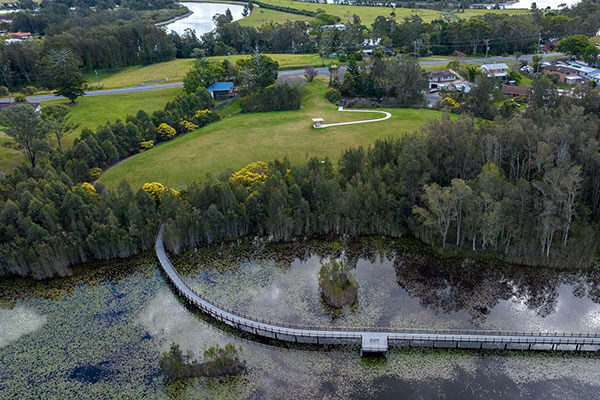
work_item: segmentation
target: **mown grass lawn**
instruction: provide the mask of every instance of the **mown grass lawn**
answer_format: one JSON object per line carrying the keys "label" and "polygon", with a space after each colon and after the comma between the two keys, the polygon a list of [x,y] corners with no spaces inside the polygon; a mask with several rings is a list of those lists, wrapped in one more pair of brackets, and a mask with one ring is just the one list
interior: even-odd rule
{"label": "mown grass lawn", "polygon": [[[149,113],[162,108],[169,101],[173,99],[182,92],[182,88],[170,88],[145,92],[123,93],[110,95],[92,96],[80,98],[75,105],[70,105],[72,121],[80,124],[79,128],[63,139],[63,148],[70,148],[74,140],[85,127],[93,130],[101,124],[118,119],[123,119],[128,115],[135,115],[138,110],[142,109]],[[0,171],[7,171],[13,168],[25,159],[21,153],[4,145],[12,140],[4,134],[0,132]],[[43,103],[42,107],[48,104],[59,103],[67,103],[63,100],[54,100]],[[50,137],[52,144],[55,141]]]}
{"label": "mown grass lawn", "polygon": [[[160,63],[144,66],[134,66],[125,68],[121,71],[108,73],[99,73],[97,79],[94,73],[86,76],[88,84],[91,88],[103,87],[104,89],[136,86],[148,81],[161,80],[168,79],[169,82],[175,82],[182,81],[186,74],[192,67],[196,59],[191,58],[187,59],[178,59]],[[276,60],[279,64],[280,70],[301,69],[307,65],[320,66],[322,63],[322,59],[317,53],[312,54],[264,54]],[[215,61],[221,61],[227,58],[233,63],[242,58],[247,58],[251,55],[232,55],[230,56],[222,56],[208,57],[208,60]],[[326,66],[338,59],[326,59],[325,60]]]}
{"label": "mown grass lawn", "polygon": [[[205,179],[207,173],[213,175],[232,169],[237,170],[251,162],[259,160],[267,161],[287,157],[294,163],[299,163],[311,157],[338,159],[344,149],[360,145],[367,146],[379,139],[400,135],[408,131],[418,130],[428,119],[441,117],[441,112],[419,109],[386,109],[393,114],[390,120],[380,122],[320,129],[313,129],[311,118],[323,117],[326,123],[340,122],[382,117],[378,114],[369,115],[338,112],[336,106],[324,99],[325,85],[321,82],[315,82],[307,85],[302,109],[293,111],[246,114],[234,114],[218,122],[158,146],[153,149],[135,156],[110,169],[100,178],[100,182],[114,187],[124,179],[135,188],[140,187],[146,182],[157,181],[173,187]],[[235,112],[237,108],[233,105],[228,107],[226,114]]]}

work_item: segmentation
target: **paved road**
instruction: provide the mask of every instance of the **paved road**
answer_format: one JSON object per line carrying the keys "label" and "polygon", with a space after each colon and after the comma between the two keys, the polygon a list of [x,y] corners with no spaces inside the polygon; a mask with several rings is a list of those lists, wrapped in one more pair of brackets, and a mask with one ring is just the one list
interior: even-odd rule
{"label": "paved road", "polygon": [[[92,96],[109,94],[126,93],[156,90],[168,88],[180,87],[184,86],[182,82],[171,82],[169,83],[150,85],[144,85],[124,88],[97,90],[86,92],[85,96]],[[493,56],[488,58],[466,59],[461,60],[461,63],[471,63],[498,62],[515,61],[514,57]],[[39,103],[50,100],[64,98],[53,95],[42,95],[38,96],[30,96],[26,98],[30,102]],[[304,68],[296,70],[280,71],[278,76],[283,77],[303,76]],[[449,59],[430,59],[432,60],[420,61],[419,63],[424,66],[431,65],[444,65],[448,63]],[[316,68],[319,75],[329,76],[328,67]],[[523,55],[519,59],[531,62],[533,55]],[[559,53],[549,53],[544,55],[546,57],[559,56],[563,54]],[[346,67],[341,66],[340,70],[345,73]]]}
{"label": "paved road", "polygon": [[[184,82],[173,82],[169,83],[152,85],[143,85],[131,87],[112,89],[105,89],[101,90],[87,91],[85,95],[88,96],[93,96],[111,94],[126,93],[146,91],[156,90],[169,88],[182,87]],[[26,98],[30,102],[38,103],[50,100],[61,99],[65,97],[62,97],[51,95],[41,95],[37,96],[30,96]]]}

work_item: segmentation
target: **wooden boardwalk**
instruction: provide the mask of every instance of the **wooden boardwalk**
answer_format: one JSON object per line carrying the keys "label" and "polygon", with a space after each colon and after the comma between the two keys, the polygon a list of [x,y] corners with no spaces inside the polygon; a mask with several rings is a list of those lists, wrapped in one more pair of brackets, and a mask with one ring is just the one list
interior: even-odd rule
{"label": "wooden boardwalk", "polygon": [[258,319],[236,312],[209,300],[189,287],[174,268],[165,251],[163,241],[163,226],[161,226],[156,239],[155,250],[162,269],[167,278],[184,298],[202,311],[222,322],[241,331],[248,332],[262,337],[297,343],[326,344],[345,344],[360,345],[363,353],[378,352],[387,352],[388,346],[405,347],[453,348],[511,350],[550,350],[573,351],[600,351],[600,335],[585,333],[549,333],[545,332],[535,333],[474,330],[429,330],[382,328],[336,328],[300,326]]}

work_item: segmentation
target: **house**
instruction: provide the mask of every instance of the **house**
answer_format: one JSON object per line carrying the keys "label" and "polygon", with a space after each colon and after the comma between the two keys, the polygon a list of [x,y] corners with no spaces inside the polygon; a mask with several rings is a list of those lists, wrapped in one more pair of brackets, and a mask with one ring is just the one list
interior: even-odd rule
{"label": "house", "polygon": [[427,73],[429,81],[429,89],[436,89],[445,86],[449,82],[455,81],[457,78],[455,74],[447,70],[440,71],[433,71]]}
{"label": "house", "polygon": [[503,80],[507,79],[508,73],[509,68],[507,64],[503,63],[494,63],[492,64],[484,64],[480,66],[481,70],[487,77],[492,78],[499,78]]}
{"label": "house", "polygon": [[506,85],[502,85],[501,87],[501,91],[505,96],[510,97],[530,97],[531,93],[531,88],[527,87],[520,86]]}
{"label": "house", "polygon": [[[600,83],[600,70],[596,68],[590,67],[584,62],[576,61],[569,61],[564,64],[568,67],[577,71],[578,75],[585,79],[595,81],[596,83]],[[561,65],[563,64],[558,64]]]}
{"label": "house", "polygon": [[8,36],[10,39],[23,40],[27,40],[32,38],[32,34],[29,32],[10,32],[9,31]]}
{"label": "house", "polygon": [[582,83],[586,80],[585,79],[577,75],[578,76],[569,76],[565,77],[565,83],[567,83],[569,85],[577,85]]}
{"label": "house", "polygon": [[214,99],[224,99],[232,97],[233,93],[234,84],[231,82],[214,82],[206,88]]}
{"label": "house", "polygon": [[[559,62],[553,65],[546,63],[542,64],[542,73],[546,75],[551,75],[555,74],[559,76],[559,81],[563,83],[577,84],[587,80],[595,81],[596,83],[600,83],[600,70],[596,68],[590,67],[585,63],[578,61],[567,60],[565,61]],[[582,79],[577,79],[578,77]]]}
{"label": "house", "polygon": [[361,51],[364,56],[369,56],[373,55],[374,52],[378,52],[381,51],[384,55],[388,56],[392,56],[394,54],[392,50],[388,48],[383,48],[382,46],[370,44],[369,44],[362,46]]}
{"label": "house", "polygon": [[323,25],[320,27],[321,31],[330,30],[337,29],[335,30],[342,31],[346,29],[346,25],[342,24],[337,24],[333,25]]}
{"label": "house", "polygon": [[13,21],[12,16],[4,15],[0,15],[0,23],[2,23],[11,24]]}
{"label": "house", "polygon": [[541,71],[543,75],[549,76],[555,74],[559,76],[559,82],[564,83],[568,77],[578,77],[581,79],[577,70],[566,65],[553,65],[546,63],[541,65]]}

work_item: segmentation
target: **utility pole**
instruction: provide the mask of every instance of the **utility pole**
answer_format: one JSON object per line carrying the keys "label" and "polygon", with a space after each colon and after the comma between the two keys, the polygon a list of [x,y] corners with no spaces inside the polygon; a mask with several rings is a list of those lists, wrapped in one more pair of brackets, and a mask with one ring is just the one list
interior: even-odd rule
{"label": "utility pole", "polygon": [[99,88],[99,79],[97,69],[93,70],[95,71],[95,73],[97,81],[97,85]]}
{"label": "utility pole", "polygon": [[418,40],[413,41],[414,55],[415,58],[418,58],[419,50],[420,52],[421,39],[416,39]]}
{"label": "utility pole", "polygon": [[484,41],[486,45],[486,51],[485,56],[486,60],[488,58],[489,44],[489,39],[485,39]]}

